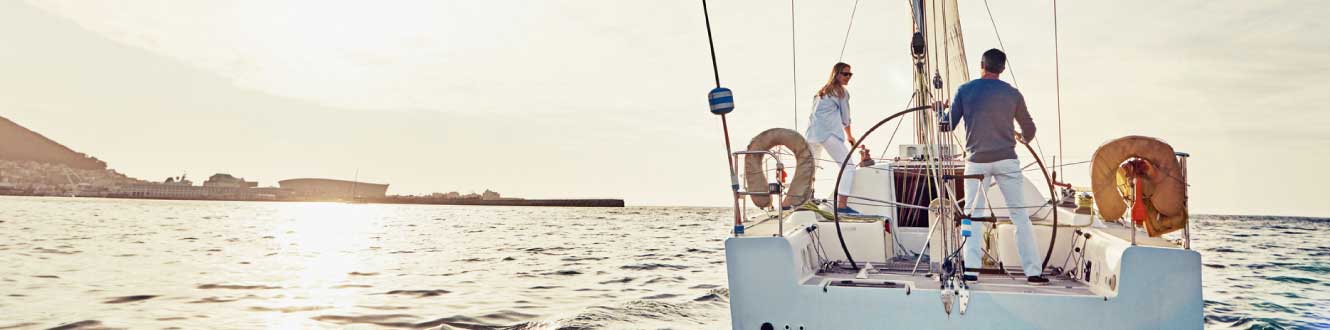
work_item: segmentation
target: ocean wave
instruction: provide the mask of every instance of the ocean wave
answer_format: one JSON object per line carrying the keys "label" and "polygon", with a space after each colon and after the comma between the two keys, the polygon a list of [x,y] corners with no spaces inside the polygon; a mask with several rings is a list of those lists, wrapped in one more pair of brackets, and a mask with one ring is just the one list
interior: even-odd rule
{"label": "ocean wave", "polygon": [[667,269],[680,270],[690,268],[687,266],[670,264],[652,263],[644,263],[646,264],[641,264],[625,265],[620,267],[621,269],[634,270],[648,270]]}
{"label": "ocean wave", "polygon": [[1196,219],[1233,221],[1234,220],[1276,221],[1295,222],[1330,222],[1330,218],[1322,217],[1288,216],[1262,215],[1223,215],[1201,214],[1191,216]]}
{"label": "ocean wave", "polygon": [[1292,276],[1270,276],[1265,279],[1277,282],[1288,283],[1311,284],[1318,283],[1318,280],[1309,278]]}
{"label": "ocean wave", "polygon": [[450,291],[446,290],[392,290],[384,293],[383,294],[389,295],[406,295],[420,297],[432,297],[450,293]]}
{"label": "ocean wave", "polygon": [[103,301],[103,303],[110,304],[118,304],[132,302],[142,301],[152,299],[158,297],[157,295],[130,295],[132,296],[113,297]]}
{"label": "ocean wave", "polygon": [[119,329],[105,326],[101,321],[95,320],[85,320],[81,321],[59,325],[46,330],[106,330]]}

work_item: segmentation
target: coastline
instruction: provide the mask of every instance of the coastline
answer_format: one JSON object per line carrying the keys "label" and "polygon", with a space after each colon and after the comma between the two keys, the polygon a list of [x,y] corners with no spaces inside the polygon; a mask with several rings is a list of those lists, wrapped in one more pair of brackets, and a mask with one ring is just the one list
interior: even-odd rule
{"label": "coastline", "polygon": [[444,199],[409,197],[391,197],[350,200],[330,199],[275,199],[271,200],[249,199],[219,198],[202,199],[198,198],[133,197],[119,196],[67,196],[20,194],[11,194],[0,192],[0,196],[34,197],[43,198],[93,198],[139,200],[171,200],[194,201],[226,201],[249,202],[332,202],[366,204],[403,204],[436,205],[498,206],[566,207],[596,207],[619,208],[625,207],[624,200],[620,199],[499,199],[495,200],[473,199]]}

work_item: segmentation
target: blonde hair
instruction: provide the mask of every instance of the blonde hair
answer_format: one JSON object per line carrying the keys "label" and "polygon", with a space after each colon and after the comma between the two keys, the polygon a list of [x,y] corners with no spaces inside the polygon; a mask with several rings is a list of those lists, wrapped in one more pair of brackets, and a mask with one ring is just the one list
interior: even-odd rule
{"label": "blonde hair", "polygon": [[816,96],[820,97],[828,95],[836,97],[843,97],[847,94],[844,88],[839,82],[838,78],[841,73],[842,72],[851,66],[843,62],[838,62],[833,67],[830,77],[825,85],[817,92]]}

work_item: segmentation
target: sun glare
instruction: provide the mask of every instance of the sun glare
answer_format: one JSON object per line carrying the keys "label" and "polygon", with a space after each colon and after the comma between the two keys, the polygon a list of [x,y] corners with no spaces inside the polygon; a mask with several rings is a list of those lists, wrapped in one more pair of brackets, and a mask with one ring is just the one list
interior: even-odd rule
{"label": "sun glare", "polygon": [[290,268],[289,277],[282,279],[292,296],[308,295],[318,297],[321,303],[336,303],[342,299],[323,299],[339,291],[328,289],[345,281],[351,272],[359,271],[362,261],[357,252],[367,250],[371,242],[370,232],[381,226],[377,211],[382,208],[370,205],[327,203],[294,203],[283,206],[281,213],[282,224],[275,227],[272,235],[281,246],[282,255],[286,257],[282,266]]}
{"label": "sun glare", "polygon": [[278,252],[272,264],[282,270],[273,273],[282,274],[280,278],[269,279],[265,284],[281,287],[282,293],[278,296],[269,298],[262,307],[283,312],[269,314],[263,321],[268,328],[306,328],[316,325],[305,315],[291,312],[330,309],[336,310],[354,308],[364,297],[363,293],[352,290],[337,289],[339,285],[346,284],[352,272],[364,271],[364,251],[370,248],[372,231],[380,227],[384,208],[372,205],[331,203],[288,203],[279,205],[276,220],[270,235],[278,245]]}

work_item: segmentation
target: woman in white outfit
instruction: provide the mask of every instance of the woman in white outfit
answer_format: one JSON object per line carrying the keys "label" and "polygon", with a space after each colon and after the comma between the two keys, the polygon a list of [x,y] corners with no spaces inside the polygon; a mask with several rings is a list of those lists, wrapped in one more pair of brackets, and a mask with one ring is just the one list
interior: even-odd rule
{"label": "woman in white outfit", "polygon": [[[830,158],[839,165],[849,153],[849,148],[846,143],[852,146],[855,142],[851,129],[850,112],[848,103],[849,95],[845,88],[853,75],[850,65],[842,62],[834,65],[829,80],[815,95],[816,107],[810,117],[810,123],[805,136],[815,156],[821,154],[820,149],[825,150]],[[847,199],[853,179],[854,161],[844,166],[840,185],[836,188],[840,195],[836,203],[836,211],[842,213],[859,213],[847,206]]]}

